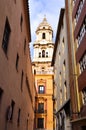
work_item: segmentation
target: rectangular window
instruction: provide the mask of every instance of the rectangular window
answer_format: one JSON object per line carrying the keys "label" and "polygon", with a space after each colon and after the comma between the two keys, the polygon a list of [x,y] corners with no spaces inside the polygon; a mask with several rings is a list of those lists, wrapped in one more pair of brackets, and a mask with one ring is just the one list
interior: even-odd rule
{"label": "rectangular window", "polygon": [[67,98],[67,82],[65,80],[64,85],[64,99],[66,102]]}
{"label": "rectangular window", "polygon": [[44,103],[39,103],[38,106],[38,112],[40,113],[44,113]]}
{"label": "rectangular window", "polygon": [[3,39],[2,43],[2,47],[6,55],[7,53],[8,45],[11,31],[8,19],[6,18],[5,26],[4,31]]}
{"label": "rectangular window", "polygon": [[85,87],[82,92],[83,104],[86,104],[86,87]]}
{"label": "rectangular window", "polygon": [[20,23],[21,33],[22,31],[22,30],[23,18],[22,14],[21,13]]}
{"label": "rectangular window", "polygon": [[21,92],[23,89],[23,78],[24,74],[22,70],[21,79]]}
{"label": "rectangular window", "polygon": [[82,25],[80,29],[77,37],[78,43],[78,48],[79,46],[80,45],[82,40],[86,33],[86,15],[83,21]]}
{"label": "rectangular window", "polygon": [[86,68],[86,51],[82,57],[79,62],[80,68],[80,73],[82,73]]}
{"label": "rectangular window", "polygon": [[62,85],[62,75],[60,71],[59,76],[59,84],[61,88]]}
{"label": "rectangular window", "polygon": [[3,95],[3,91],[0,87],[0,101],[1,103],[2,93]]}
{"label": "rectangular window", "polygon": [[62,105],[62,89],[60,89],[60,105]]}
{"label": "rectangular window", "polygon": [[24,55],[26,52],[26,39],[25,37],[24,44]]}
{"label": "rectangular window", "polygon": [[19,127],[20,123],[20,117],[21,109],[19,109],[18,112],[17,124]]}
{"label": "rectangular window", "polygon": [[42,39],[45,39],[45,33],[42,34]]}
{"label": "rectangular window", "polygon": [[45,92],[44,87],[45,86],[41,85],[39,87],[39,94],[44,94]]}
{"label": "rectangular window", "polygon": [[38,122],[37,127],[40,128],[44,128],[44,118],[38,118]]}
{"label": "rectangular window", "polygon": [[63,73],[65,79],[66,73],[66,63],[64,59],[63,66]]}
{"label": "rectangular window", "polygon": [[46,57],[48,57],[48,52],[46,52]]}
{"label": "rectangular window", "polygon": [[15,103],[12,99],[10,109],[9,113],[10,111],[9,115],[10,113],[10,120],[14,119],[13,118],[13,115]]}
{"label": "rectangular window", "polygon": [[39,59],[41,56],[41,52],[39,52]]}
{"label": "rectangular window", "polygon": [[16,69],[18,72],[18,68],[19,56],[17,52],[16,63]]}

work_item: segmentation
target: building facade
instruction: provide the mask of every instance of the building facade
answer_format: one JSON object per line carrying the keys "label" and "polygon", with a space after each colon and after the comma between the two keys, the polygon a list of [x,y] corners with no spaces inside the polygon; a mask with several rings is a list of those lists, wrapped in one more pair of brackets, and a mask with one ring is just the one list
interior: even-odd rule
{"label": "building facade", "polygon": [[[81,121],[77,120],[77,122],[75,124],[75,128],[77,125],[77,128],[81,130],[85,130],[86,128],[86,1],[84,0],[75,0],[77,1],[73,1],[72,3],[73,7],[72,5],[72,11],[73,27],[74,39],[74,43],[76,47],[76,61],[78,73],[78,90],[81,95],[81,97],[79,97],[80,103],[80,108],[78,120],[79,118],[80,120]],[[78,125],[80,121],[80,125],[78,127]]]}
{"label": "building facade", "polygon": [[34,99],[35,93],[33,77],[31,63],[30,55],[30,51],[28,45],[28,44],[31,40],[30,29],[30,25],[28,5],[28,1],[26,0],[22,1],[12,0],[11,1],[1,0],[0,3],[0,130],[26,130],[30,129],[31,130],[33,129],[34,113]]}
{"label": "building facade", "polygon": [[[74,130],[78,129],[79,130],[85,130],[86,128],[86,57],[86,42],[85,44],[86,36],[86,1],[84,0],[68,0],[64,3],[66,3],[67,19],[68,20],[70,24],[68,24],[68,30],[70,30],[71,34],[71,36],[69,33],[69,42],[73,48],[72,50],[74,50],[74,56],[73,63],[75,60],[75,65],[73,64],[74,65],[75,73],[73,73],[75,78],[73,79],[76,79],[76,84],[77,82],[76,88],[73,92],[71,96],[72,98],[72,114],[73,114],[71,122],[72,124],[72,129]],[[73,99],[74,96],[74,101]],[[75,105],[75,110],[74,108]]]}
{"label": "building facade", "polygon": [[35,125],[35,129],[42,129],[53,130],[54,125],[53,108],[53,76],[53,67],[51,67],[51,63],[52,57],[53,52],[54,44],[52,40],[53,35],[53,31],[51,27],[48,23],[46,18],[45,16],[42,22],[41,22],[37,28],[36,33],[36,40],[33,45],[34,49],[33,65],[33,69],[35,81],[36,90],[35,105]]}
{"label": "building facade", "polygon": [[57,30],[55,43],[53,55],[52,62],[52,66],[54,66],[54,83],[56,91],[56,95],[55,93],[56,99],[56,119],[57,117],[56,124],[56,129],[59,130],[71,130],[70,117],[70,92],[69,75],[69,64],[68,53],[68,49],[67,32],[67,23],[66,18],[65,9],[61,9],[59,19],[58,26]]}

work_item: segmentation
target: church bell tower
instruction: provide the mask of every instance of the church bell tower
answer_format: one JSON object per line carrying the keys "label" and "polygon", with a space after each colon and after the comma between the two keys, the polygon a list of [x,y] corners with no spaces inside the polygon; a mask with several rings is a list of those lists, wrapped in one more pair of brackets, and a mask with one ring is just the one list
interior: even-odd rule
{"label": "church bell tower", "polygon": [[53,50],[54,45],[52,40],[53,36],[53,32],[52,28],[48,23],[46,18],[45,16],[42,22],[41,22],[37,28],[36,33],[36,42],[35,40],[33,47],[34,45],[34,57],[33,61],[35,62],[39,62],[37,61],[42,62],[51,62],[52,58]]}
{"label": "church bell tower", "polygon": [[36,39],[33,45],[34,49],[34,53],[33,62],[33,69],[35,81],[36,92],[35,103],[35,129],[40,129],[53,130],[53,102],[52,98],[53,94],[53,67],[51,65],[52,58],[54,45],[53,40],[53,32],[52,28],[48,22],[47,21],[46,17],[44,17],[42,22],[39,25],[36,30]]}

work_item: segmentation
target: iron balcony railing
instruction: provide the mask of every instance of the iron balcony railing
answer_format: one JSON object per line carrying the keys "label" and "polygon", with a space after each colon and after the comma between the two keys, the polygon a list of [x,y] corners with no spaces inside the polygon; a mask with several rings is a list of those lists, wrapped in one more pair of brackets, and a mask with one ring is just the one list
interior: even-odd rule
{"label": "iron balcony railing", "polygon": [[46,114],[47,112],[47,110],[35,110],[35,113],[42,114]]}

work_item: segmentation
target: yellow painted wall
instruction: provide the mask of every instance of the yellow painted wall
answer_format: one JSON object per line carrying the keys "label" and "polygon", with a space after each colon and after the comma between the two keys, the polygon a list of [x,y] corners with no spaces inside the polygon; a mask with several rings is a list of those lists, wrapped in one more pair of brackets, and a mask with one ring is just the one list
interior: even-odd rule
{"label": "yellow painted wall", "polygon": [[[47,114],[36,114],[36,127],[37,125],[37,118],[42,117],[44,117],[44,121],[45,119],[44,124],[45,124],[44,127],[48,130],[53,130],[53,102],[52,98],[53,92],[53,75],[35,75],[35,80],[36,90],[39,90],[37,89],[38,85],[45,85],[43,84],[47,85],[44,87],[46,87],[45,94],[37,94],[37,98],[39,99],[39,101],[37,100],[36,105],[36,109],[38,104],[37,102],[44,102],[44,104],[46,104],[45,102],[47,102],[46,110],[47,110]],[[43,100],[44,98],[44,101]]]}

